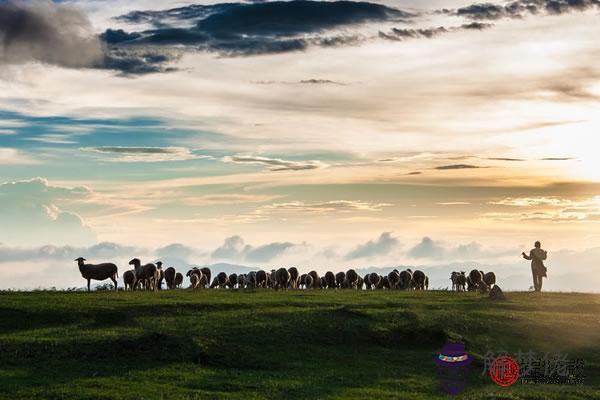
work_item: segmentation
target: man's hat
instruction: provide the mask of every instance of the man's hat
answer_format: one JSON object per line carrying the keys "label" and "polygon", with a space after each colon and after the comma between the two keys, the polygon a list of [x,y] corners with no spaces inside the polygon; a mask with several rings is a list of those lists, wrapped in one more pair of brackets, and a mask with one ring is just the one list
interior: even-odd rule
{"label": "man's hat", "polygon": [[447,367],[460,366],[464,366],[469,365],[473,362],[473,358],[467,354],[466,355],[464,344],[460,343],[453,343],[447,342],[443,347],[438,355],[434,358],[434,362],[438,365]]}

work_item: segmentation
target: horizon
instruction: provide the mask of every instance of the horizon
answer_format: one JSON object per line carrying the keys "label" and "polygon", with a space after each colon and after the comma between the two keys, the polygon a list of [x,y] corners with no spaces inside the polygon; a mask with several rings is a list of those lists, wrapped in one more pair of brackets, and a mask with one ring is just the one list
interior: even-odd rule
{"label": "horizon", "polygon": [[530,263],[521,257],[538,239],[548,252],[546,290],[600,292],[600,163],[595,146],[600,125],[600,46],[599,3],[540,0],[533,9],[525,0],[481,2],[465,0],[386,0],[379,2],[275,1],[227,3],[196,1],[11,0],[0,3],[0,270],[3,274],[0,290],[83,286],[74,258],[82,255],[92,262],[117,262],[120,276],[128,269],[126,258],[160,259],[182,271],[188,265],[234,264],[250,268],[289,266],[326,271],[414,266],[429,272],[433,287],[449,286],[450,271],[460,265],[478,265],[495,272],[502,289],[527,291],[531,283]]}

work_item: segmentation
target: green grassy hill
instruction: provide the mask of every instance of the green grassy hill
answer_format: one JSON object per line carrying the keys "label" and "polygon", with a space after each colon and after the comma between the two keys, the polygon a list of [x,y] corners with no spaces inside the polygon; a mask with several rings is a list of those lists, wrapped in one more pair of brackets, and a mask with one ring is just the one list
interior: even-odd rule
{"label": "green grassy hill", "polygon": [[[379,291],[375,292],[335,291],[194,291],[181,290],[156,293],[60,292],[0,293],[0,399],[7,399],[445,399],[450,398],[440,390],[432,359],[447,339],[460,340],[466,343],[468,352],[476,357],[467,390],[458,399],[600,399],[600,295],[549,293],[508,293],[508,301],[494,302],[473,293]],[[515,352],[520,349],[541,352],[561,350],[573,358],[585,359],[585,386],[516,384],[507,388],[498,387],[486,376],[482,376],[484,354],[489,350]]]}

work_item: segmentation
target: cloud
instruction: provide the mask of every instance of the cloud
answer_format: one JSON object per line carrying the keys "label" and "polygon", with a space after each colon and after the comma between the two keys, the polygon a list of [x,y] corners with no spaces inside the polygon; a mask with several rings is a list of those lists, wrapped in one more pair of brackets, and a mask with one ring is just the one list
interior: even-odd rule
{"label": "cloud", "polygon": [[14,0],[0,2],[0,63],[21,63],[34,61],[74,68],[88,67],[101,62],[103,55],[101,43],[94,33],[90,22],[83,13],[72,7],[43,0],[36,1]]}
{"label": "cloud", "polygon": [[470,169],[474,169],[485,168],[483,167],[466,164],[454,164],[450,165],[447,165],[435,167],[436,170],[455,170]]}
{"label": "cloud", "polygon": [[276,242],[256,247],[250,245],[246,245],[244,241],[241,237],[236,235],[225,239],[224,244],[213,251],[211,255],[213,259],[217,260],[230,259],[228,260],[235,259],[245,260],[251,262],[268,262],[284,254],[289,249],[293,248],[295,245],[290,242]]}
{"label": "cloud", "polygon": [[491,158],[486,158],[487,160],[498,161],[517,162],[521,162],[528,161],[525,159],[515,158],[497,157],[489,157]]}
{"label": "cloud", "polygon": [[129,246],[125,246],[110,242],[103,242],[87,247],[45,245],[40,247],[31,247],[27,248],[17,247],[11,247],[0,243],[0,263],[23,261],[40,261],[54,260],[71,261],[78,257],[83,256],[91,260],[104,260],[125,257],[132,257],[142,251],[138,248]]}
{"label": "cloud", "polygon": [[[347,34],[328,36],[320,35],[325,31],[370,22],[407,20],[415,15],[387,6],[365,2],[339,1],[301,1],[297,0],[248,3],[226,3],[209,6],[195,5],[160,11],[137,11],[118,17],[121,21],[152,24],[154,29],[129,33],[122,30],[107,30],[101,37],[107,44],[132,47],[139,46],[160,46],[171,45],[194,46],[202,50],[218,52],[227,56],[268,54],[304,50],[310,45],[327,47],[353,45],[365,40],[361,35]],[[178,26],[183,22],[188,26],[184,27]]]}
{"label": "cloud", "polygon": [[95,234],[84,222],[82,218],[77,214],[61,208],[57,204],[63,200],[84,199],[91,196],[91,191],[84,187],[76,187],[70,188],[50,185],[47,180],[40,178],[13,182],[0,183],[0,220],[2,220],[3,228],[0,232],[0,241],[15,244],[32,244],[47,243],[48,240],[52,240],[54,244],[68,243],[73,244],[85,244],[95,241]]}
{"label": "cloud", "polygon": [[506,18],[522,18],[531,15],[557,15],[574,12],[580,12],[600,7],[600,1],[596,0],[518,0],[504,4],[482,3],[474,4],[454,10],[445,10],[445,12],[475,20],[496,20]]}
{"label": "cloud", "polygon": [[18,150],[13,148],[4,148],[0,147],[0,165],[27,165],[38,164],[39,162],[35,160],[24,154]]}
{"label": "cloud", "polygon": [[497,205],[512,206],[523,207],[546,206],[569,206],[573,204],[573,201],[554,197],[526,197],[524,198],[507,198],[495,201],[490,202],[487,204]]}
{"label": "cloud", "polygon": [[107,146],[101,147],[91,147],[83,148],[80,150],[108,155],[109,157],[104,159],[104,161],[117,162],[154,162],[181,161],[197,159],[207,157],[193,154],[188,148],[180,147],[125,147],[117,146],[113,147]]}
{"label": "cloud", "polygon": [[430,238],[425,236],[421,241],[421,242],[409,250],[407,254],[413,258],[442,258],[445,252],[445,249]]}
{"label": "cloud", "polygon": [[350,260],[362,258],[368,258],[386,255],[399,246],[399,242],[397,238],[393,237],[390,232],[384,232],[375,240],[371,240],[356,247],[346,255],[346,259]]}
{"label": "cloud", "polygon": [[544,161],[569,161],[577,159],[573,157],[545,157],[547,158],[542,158],[539,160]]}
{"label": "cloud", "polygon": [[463,261],[481,259],[495,259],[507,256],[513,256],[519,252],[514,249],[505,249],[485,248],[480,243],[474,242],[452,246],[445,245],[443,242],[437,241],[429,237],[423,237],[421,241],[416,245],[408,250],[407,256],[414,259],[423,259],[444,260],[449,261],[454,260]]}
{"label": "cloud", "polygon": [[328,166],[320,161],[294,161],[256,156],[251,156],[238,155],[234,156],[225,156],[222,161],[243,164],[255,164],[267,166],[269,171],[295,171],[319,169]]}
{"label": "cloud", "polygon": [[442,34],[464,30],[484,30],[493,27],[493,24],[477,22],[466,24],[460,26],[450,27],[444,27],[442,26],[434,28],[392,28],[388,33],[379,31],[379,37],[388,40],[401,41],[409,39],[419,39],[423,38],[430,39],[438,36]]}

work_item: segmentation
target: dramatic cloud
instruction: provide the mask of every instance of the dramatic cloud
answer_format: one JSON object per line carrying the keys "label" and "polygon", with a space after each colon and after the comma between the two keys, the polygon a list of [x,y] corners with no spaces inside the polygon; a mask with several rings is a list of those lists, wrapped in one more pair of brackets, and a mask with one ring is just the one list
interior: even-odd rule
{"label": "dramatic cloud", "polygon": [[590,9],[600,7],[600,0],[518,0],[504,4],[480,3],[471,5],[454,10],[444,10],[446,12],[476,20],[496,20],[504,18],[522,18],[529,15],[556,15],[574,12],[581,12]]}
{"label": "dramatic cloud", "polygon": [[371,240],[356,247],[346,255],[346,259],[350,260],[363,258],[367,258],[386,255],[399,246],[399,241],[388,232],[384,232],[375,240]]}
{"label": "dramatic cloud", "polygon": [[293,243],[287,242],[277,242],[255,247],[250,245],[246,245],[243,239],[239,236],[233,236],[226,239],[225,240],[223,245],[213,251],[211,255],[213,259],[218,260],[228,259],[230,260],[234,259],[245,260],[249,262],[268,262],[284,254],[289,249],[295,246]]}
{"label": "dramatic cloud", "polygon": [[84,199],[91,195],[91,191],[84,187],[78,187],[70,188],[50,185],[45,179],[37,178],[34,179],[0,184],[0,201],[2,205],[0,209],[0,219],[3,227],[0,231],[0,242],[15,244],[38,244],[52,242],[52,244],[60,244],[67,243],[76,245],[89,243],[95,241],[95,235],[91,229],[85,225],[81,217],[77,214],[63,209],[56,204],[63,200]]}
{"label": "dramatic cloud", "polygon": [[228,156],[223,158],[223,161],[244,164],[254,164],[267,166],[269,171],[289,171],[312,170],[326,167],[327,165],[319,161],[295,161],[278,159],[256,156],[243,156]]}
{"label": "dramatic cloud", "polygon": [[189,149],[181,147],[93,147],[89,148],[82,148],[81,150],[109,155],[113,157],[105,158],[105,161],[118,162],[154,162],[177,161],[181,161],[201,158],[205,157],[193,154]]}
{"label": "dramatic cloud", "polygon": [[379,31],[379,37],[388,40],[401,41],[409,39],[418,39],[423,38],[430,39],[442,34],[464,30],[484,30],[493,27],[493,24],[476,22],[465,24],[455,27],[444,27],[442,26],[434,28],[422,28],[418,29],[412,28],[393,28],[388,33]]}
{"label": "dramatic cloud", "polygon": [[[297,0],[295,1],[275,1],[271,2],[218,4],[209,6],[195,5],[160,11],[137,11],[118,17],[119,20],[135,23],[150,23],[155,28],[139,32],[128,33],[122,30],[107,30],[102,36],[103,40],[110,45],[128,46],[169,45],[195,46],[208,51],[215,51],[229,56],[279,53],[305,50],[310,44],[325,47],[351,45],[364,40],[360,35],[346,35],[320,36],[325,31],[369,22],[394,21],[404,20],[413,16],[409,13],[383,5],[365,2],[339,1],[330,2]],[[191,26],[181,27],[181,21]]]}
{"label": "dramatic cloud", "polygon": [[86,16],[74,8],[44,0],[36,1],[14,0],[0,2],[0,63],[21,63],[34,61],[74,68],[88,67],[100,63],[103,58],[101,42],[93,32],[92,26]]}

